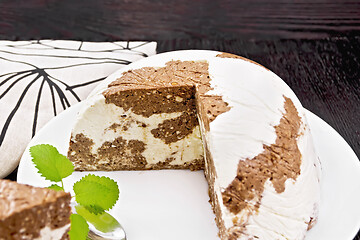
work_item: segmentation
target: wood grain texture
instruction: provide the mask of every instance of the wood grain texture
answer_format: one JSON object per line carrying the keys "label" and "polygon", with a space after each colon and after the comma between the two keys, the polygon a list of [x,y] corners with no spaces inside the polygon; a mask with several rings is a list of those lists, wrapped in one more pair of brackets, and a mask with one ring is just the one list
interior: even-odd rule
{"label": "wood grain texture", "polygon": [[319,38],[346,33],[360,33],[360,1],[337,1],[327,0],[313,1],[309,0],[297,1],[273,0],[176,0],[172,1],[156,0],[151,1],[137,0],[101,0],[73,0],[0,0],[0,38],[13,39],[48,38],[62,39],[66,38],[95,41],[122,39],[123,40],[151,40],[189,38],[225,38],[229,39],[252,38]]}

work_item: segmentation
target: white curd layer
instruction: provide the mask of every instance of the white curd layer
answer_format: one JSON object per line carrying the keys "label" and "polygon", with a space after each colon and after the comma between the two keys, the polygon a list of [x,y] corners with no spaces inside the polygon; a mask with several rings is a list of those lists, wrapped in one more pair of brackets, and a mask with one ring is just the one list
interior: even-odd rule
{"label": "white curd layer", "polygon": [[40,236],[33,240],[57,240],[61,239],[64,234],[69,230],[70,224],[68,224],[56,229],[52,229],[48,226],[45,226],[40,232]]}

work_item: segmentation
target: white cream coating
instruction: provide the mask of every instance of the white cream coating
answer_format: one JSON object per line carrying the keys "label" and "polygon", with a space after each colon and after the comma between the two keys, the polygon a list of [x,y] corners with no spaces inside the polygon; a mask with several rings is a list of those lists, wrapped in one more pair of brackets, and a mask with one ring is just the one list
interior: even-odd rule
{"label": "white cream coating", "polygon": [[[155,138],[151,131],[157,128],[160,123],[167,119],[172,119],[181,115],[181,112],[171,113],[166,113],[154,114],[148,118],[134,113],[130,109],[126,112],[124,109],[113,104],[106,104],[103,95],[99,94],[87,100],[87,106],[79,113],[78,118],[72,132],[73,137],[81,133],[93,140],[92,153],[96,154],[98,149],[104,142],[108,141],[112,142],[116,138],[120,136],[124,139],[129,140],[138,140],[146,143],[145,150],[142,154],[146,159],[148,165],[166,161],[166,159],[171,157],[175,159],[168,164],[173,165],[181,165],[187,162],[197,159],[201,159],[203,153],[201,140],[199,126],[195,127],[192,133],[179,141],[167,144],[161,138]],[[126,125],[128,121],[132,122],[124,132],[121,128]],[[121,125],[115,130],[109,127],[114,124]],[[136,121],[146,124],[146,127],[139,126]]]}
{"label": "white cream coating", "polygon": [[[245,217],[246,227],[246,232],[247,236],[256,236],[262,239],[303,239],[307,231],[309,216],[317,216],[317,206],[313,199],[319,199],[319,187],[318,182],[320,177],[318,174],[318,168],[314,167],[311,161],[303,161],[301,168],[302,173],[295,181],[288,179],[285,184],[285,191],[279,194],[275,190],[272,184],[269,180],[266,182],[264,191],[262,196],[261,204],[256,214]],[[306,133],[299,137],[298,146],[304,157],[312,155],[312,141],[308,134]],[[223,215],[226,225],[230,227],[233,225],[232,220],[234,215],[228,212],[227,208],[223,208]],[[240,215],[244,215],[243,211]],[[249,239],[247,238],[239,238],[242,239]]]}
{"label": "white cream coating", "polygon": [[[301,168],[301,175],[297,177],[296,182],[289,178],[285,184],[285,191],[279,194],[275,191],[270,180],[266,182],[263,196],[260,207],[257,215],[251,215],[249,219],[246,232],[254,235],[255,236],[261,236],[267,232],[275,232],[282,236],[286,236],[287,239],[301,239],[305,236],[309,220],[309,216],[317,216],[317,205],[314,205],[314,199],[319,199],[319,180],[318,169],[314,166],[314,162],[310,161],[304,161],[305,157],[310,157],[314,155],[312,151],[312,139],[310,138],[308,133],[305,133],[299,137],[298,144],[299,149],[303,157]],[[269,230],[264,231],[264,227]]]}
{"label": "white cream coating", "polygon": [[[275,142],[276,136],[274,126],[279,124],[284,112],[284,96],[289,97],[293,102],[302,118],[301,134],[297,141],[299,149],[302,155],[301,174],[296,180],[288,179],[285,185],[285,192],[278,194],[270,181],[266,182],[260,205],[257,214],[251,215],[247,218],[246,211],[241,212],[238,217],[243,219],[242,223],[247,222],[246,233],[250,236],[256,236],[262,239],[303,239],[307,229],[310,216],[317,216],[315,207],[319,202],[319,168],[313,165],[319,163],[313,148],[312,140],[301,105],[294,94],[280,78],[266,69],[249,62],[239,59],[209,59],[209,71],[211,79],[211,86],[215,89],[211,93],[218,95],[222,95],[224,100],[231,106],[231,110],[221,115],[210,124],[210,132],[207,133],[217,175],[215,186],[220,202],[222,202],[221,193],[232,181],[235,177],[239,160],[251,159],[263,151],[263,144],[270,145]],[[233,216],[221,203],[225,227],[233,227]],[[256,201],[252,201],[254,205]]]}
{"label": "white cream coating", "polygon": [[[234,225],[233,220],[234,215],[227,210],[222,203],[221,193],[232,181],[235,177],[239,160],[251,159],[263,151],[263,144],[269,145],[275,143],[276,135],[274,126],[278,125],[284,113],[284,96],[291,99],[302,118],[303,124],[301,128],[302,134],[298,140],[298,146],[302,156],[301,175],[295,180],[287,179],[284,193],[278,194],[273,187],[271,182],[266,182],[265,188],[262,198],[260,207],[257,214],[248,216],[246,211],[241,212],[237,217],[247,221],[246,231],[244,237],[238,239],[248,239],[248,236],[257,236],[261,239],[303,239],[308,225],[309,218],[317,216],[316,207],[319,203],[319,187],[320,169],[318,159],[313,147],[311,134],[307,126],[306,120],[302,106],[290,88],[275,74],[260,66],[241,59],[221,58],[214,57],[220,52],[204,51],[180,51],[161,54],[139,61],[110,76],[108,82],[94,91],[91,95],[99,94],[108,83],[116,79],[122,72],[143,67],[164,67],[166,62],[173,60],[188,61],[206,60],[209,64],[209,72],[211,79],[211,86],[215,89],[207,93],[223,96],[223,100],[232,108],[227,112],[220,115],[210,124],[210,132],[203,133],[214,161],[217,178],[214,187],[219,200],[225,227],[230,228]],[[254,205],[256,200],[251,201]]]}
{"label": "white cream coating", "polygon": [[67,232],[70,227],[70,224],[67,224],[62,227],[54,229],[52,229],[48,226],[46,226],[40,231],[40,235],[39,237],[34,239],[35,240],[57,240],[61,239],[63,235]]}

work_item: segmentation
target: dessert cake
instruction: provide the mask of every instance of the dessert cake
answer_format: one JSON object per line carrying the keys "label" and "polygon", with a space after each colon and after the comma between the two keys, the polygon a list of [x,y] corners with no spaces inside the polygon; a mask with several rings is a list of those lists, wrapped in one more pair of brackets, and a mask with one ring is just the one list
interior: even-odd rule
{"label": "dessert cake", "polygon": [[307,124],[304,110],[293,92],[278,76],[254,62],[231,54],[209,51],[178,51],[154,56],[132,64],[109,77],[105,86],[99,86],[86,101],[86,105],[80,112],[72,131],[68,155],[77,170],[121,170],[174,169],[187,168],[194,170],[203,168],[209,185],[209,193],[219,231],[220,238],[224,240],[247,239],[303,239],[307,231],[316,222],[319,200],[320,164],[314,150],[310,131]]}
{"label": "dessert cake", "polygon": [[45,188],[39,188],[17,183],[7,180],[0,180],[0,240],[42,239],[56,240],[63,239],[70,239],[67,234],[70,227],[70,219],[71,209],[69,205],[71,197],[70,194],[62,191],[56,191]]}

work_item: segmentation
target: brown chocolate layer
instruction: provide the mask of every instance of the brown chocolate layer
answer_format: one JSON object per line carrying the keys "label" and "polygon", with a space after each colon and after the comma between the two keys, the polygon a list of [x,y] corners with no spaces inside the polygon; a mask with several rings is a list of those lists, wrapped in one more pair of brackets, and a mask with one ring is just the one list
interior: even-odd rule
{"label": "brown chocolate layer", "polygon": [[5,180],[0,180],[0,239],[13,239],[17,240],[24,239],[31,239],[39,237],[40,230],[46,226],[55,229],[62,227],[70,223],[70,218],[71,210],[69,205],[71,197],[70,194],[62,191],[56,191],[45,188],[38,188]]}
{"label": "brown chocolate layer", "polygon": [[115,132],[120,131],[127,131],[131,126],[135,124],[136,126],[144,128],[148,126],[143,122],[129,118],[126,114],[122,114],[124,115],[121,115],[121,121],[118,123],[114,123],[105,130],[112,130]]}
{"label": "brown chocolate layer", "polygon": [[131,107],[131,111],[138,115],[141,115],[145,117],[149,117],[154,114],[179,112],[192,110],[191,109],[194,104],[194,99],[193,95],[194,91],[192,86],[178,86],[162,87],[154,89],[145,88],[143,89],[129,89],[123,90],[123,86],[114,86],[105,91],[104,94],[106,103],[112,103],[119,107],[123,108],[127,112]]}
{"label": "brown chocolate layer", "polygon": [[[192,133],[194,129],[198,124],[198,120],[196,114],[196,103],[195,94],[199,95],[198,100],[203,101],[202,105],[207,113],[208,119],[213,120],[220,114],[229,110],[228,104],[223,101],[221,96],[205,95],[211,89],[208,68],[208,63],[204,61],[199,62],[189,61],[171,61],[166,63],[166,66],[158,68],[146,67],[125,72],[120,78],[110,84],[107,90],[103,92],[107,104],[112,103],[128,112],[129,108],[134,113],[145,117],[149,117],[154,114],[167,113],[182,113],[179,117],[165,120],[159,124],[157,128],[150,130],[154,137],[161,139],[167,144],[179,141]],[[98,150],[96,154],[91,153],[92,140],[86,137],[82,134],[78,134],[70,143],[68,154],[69,159],[74,162],[76,170],[91,170],[88,166],[95,165],[97,170],[145,169],[146,160],[141,154],[144,143],[139,141],[128,143],[120,137],[113,143],[107,142]],[[126,131],[133,122],[125,117],[123,122],[111,125],[107,128],[116,132],[117,130]],[[197,163],[183,167],[194,169],[202,169],[203,166],[199,167]],[[167,169],[166,162],[157,164]],[[134,151],[137,146],[138,150]],[[202,158],[199,162],[203,162]],[[132,154],[129,154],[129,149]]]}
{"label": "brown chocolate layer", "polygon": [[229,58],[242,59],[246,59],[244,58],[234,54],[223,52],[217,55],[216,56],[216,57],[225,58]]}
{"label": "brown chocolate layer", "polygon": [[211,122],[216,119],[215,118],[221,114],[230,110],[230,108],[227,103],[223,101],[221,96],[209,95],[202,94],[204,95],[199,95],[199,100],[204,107],[204,111],[206,114],[209,121]]}
{"label": "brown chocolate layer", "polygon": [[207,90],[203,91],[205,92],[211,89],[209,81],[208,68],[208,63],[205,61],[170,61],[166,63],[165,67],[154,68],[152,67],[146,67],[139,69],[131,70],[127,72],[123,73],[123,75],[115,81],[110,84],[108,88],[117,87],[121,90],[146,89],[162,88],[180,86],[187,86],[202,85],[207,86]]}
{"label": "brown chocolate layer", "polygon": [[241,59],[252,63],[260,66],[266,69],[267,70],[269,70],[262,65],[256,62],[246,58],[233,54],[223,52],[223,53],[217,55],[216,57],[225,58],[230,58]]}
{"label": "brown chocolate layer", "polygon": [[[174,165],[170,164],[173,159],[170,157],[165,162],[161,162],[154,164],[147,164],[146,158],[141,155],[145,149],[145,145],[143,142],[136,140],[127,141],[120,137],[119,137],[112,142],[105,142],[99,149],[96,154],[91,154],[91,147],[93,144],[92,140],[86,137],[82,134],[77,134],[75,137],[75,141],[72,141],[70,145],[70,150],[67,157],[74,162],[75,170],[82,171],[100,170],[104,171],[125,170],[148,170],[171,169],[179,169],[202,170],[204,166],[204,159],[195,159],[184,163],[180,165]],[[72,156],[71,152],[76,152],[76,154]],[[96,162],[99,158],[102,162]]]}
{"label": "brown chocolate layer", "polygon": [[264,151],[252,159],[241,160],[238,165],[237,176],[232,182],[222,193],[224,205],[234,214],[238,213],[249,206],[248,202],[254,199],[258,202],[253,207],[255,211],[260,203],[264,189],[264,185],[267,180],[271,181],[276,191],[281,194],[285,189],[285,181],[290,178],[294,180],[300,175],[301,155],[297,145],[297,141],[301,120],[293,103],[289,98],[284,97],[285,101],[284,105],[285,113],[281,119],[280,124],[275,127],[277,137],[275,143],[269,146],[263,145]]}
{"label": "brown chocolate layer", "polygon": [[68,233],[70,230],[70,226],[65,234],[64,232],[64,234],[61,239],[62,240],[69,240],[70,238],[69,234]]}
{"label": "brown chocolate layer", "polygon": [[140,166],[144,166],[146,165],[146,161],[145,157],[141,155],[142,153],[145,149],[145,143],[141,141],[137,140],[126,140],[121,137],[117,137],[114,141],[110,142],[108,141],[106,142],[99,148],[98,153],[101,159],[105,158],[106,159],[110,159],[111,162],[117,161],[116,156],[113,160],[115,154],[121,154],[123,159],[124,158],[132,158],[132,164],[138,165]]}
{"label": "brown chocolate layer", "polygon": [[155,138],[158,138],[163,139],[166,144],[169,144],[173,142],[176,142],[184,138],[193,132],[194,127],[198,125],[198,121],[196,117],[196,113],[195,108],[189,112],[183,112],[179,117],[163,121],[162,123],[158,125],[158,128],[151,130],[151,132]]}
{"label": "brown chocolate layer", "polygon": [[206,94],[211,89],[210,81],[211,81],[208,70],[208,63],[204,61],[171,61],[166,63],[166,67],[156,68],[146,67],[126,72],[118,79],[110,84],[108,89],[103,94],[107,103],[112,103],[127,110],[131,108],[134,113],[148,117],[156,113],[191,112],[195,107],[195,86],[198,93],[204,100],[204,106],[206,111],[211,115],[210,119],[213,120],[220,114],[229,110],[228,104],[223,101],[221,96],[211,95]]}
{"label": "brown chocolate layer", "polygon": [[83,134],[77,134],[73,140],[74,136],[72,136],[69,144],[68,155],[68,159],[73,162],[75,171],[76,170],[90,170],[86,167],[89,166],[97,164],[95,156],[92,154],[91,150],[94,143],[92,139],[88,138]]}
{"label": "brown chocolate layer", "polygon": [[[160,162],[147,168],[146,170],[151,170],[170,169],[189,169],[192,171],[203,170],[204,168],[204,160],[203,158],[190,161],[184,163],[180,165],[172,165],[170,164],[173,159],[169,158],[164,162]],[[131,170],[133,169],[128,169]]]}
{"label": "brown chocolate layer", "polygon": [[221,239],[226,239],[227,235],[227,230],[224,224],[224,221],[221,216],[221,210],[219,200],[214,188],[214,183],[217,176],[213,159],[208,147],[207,143],[204,140],[204,145],[206,164],[205,163],[204,173],[209,186],[208,193],[210,199],[209,201],[212,206],[212,209],[215,215],[215,221],[219,229],[219,234],[218,234]]}
{"label": "brown chocolate layer", "polygon": [[[68,154],[68,158],[73,162],[76,170],[96,170],[88,167],[93,166],[98,170],[103,170],[107,171],[116,170],[121,170],[131,166],[131,167],[140,169],[145,167],[147,163],[145,157],[141,154],[145,149],[145,143],[138,140],[126,140],[119,136],[118,138],[111,142],[107,141],[103,143],[101,147],[97,150],[96,154],[91,153],[91,149],[93,145],[93,141],[82,134],[77,134],[75,137],[75,141],[71,141]],[[101,162],[97,161],[101,158]]]}
{"label": "brown chocolate layer", "polygon": [[[120,78],[110,84],[107,90],[103,92],[107,104],[114,104],[126,111],[130,110],[135,114],[150,118],[153,114],[170,113],[181,113],[179,117],[165,120],[158,124],[157,128],[150,130],[154,137],[162,140],[167,144],[179,141],[192,133],[198,122],[196,114],[196,101],[201,101],[206,113],[208,121],[212,121],[220,114],[229,110],[228,104],[223,101],[221,96],[209,95],[205,94],[211,89],[207,62],[203,61],[196,62],[192,61],[169,61],[165,67],[157,68],[146,67],[125,72]],[[91,150],[94,141],[79,133],[70,143],[68,154],[69,159],[74,162],[76,170],[133,170],[142,169],[146,169],[169,168],[178,168],[203,169],[203,159],[187,159],[183,166],[177,166],[171,165],[166,162],[159,163],[155,166],[146,165],[146,160],[141,154],[145,145],[142,141],[128,142],[120,137],[114,143],[107,142],[94,154]],[[134,123],[125,116],[122,122],[110,125],[106,130],[118,131],[125,131]],[[138,147],[138,151],[133,151],[134,147]],[[147,127],[143,123],[141,127]],[[196,93],[199,97],[195,98]]]}

